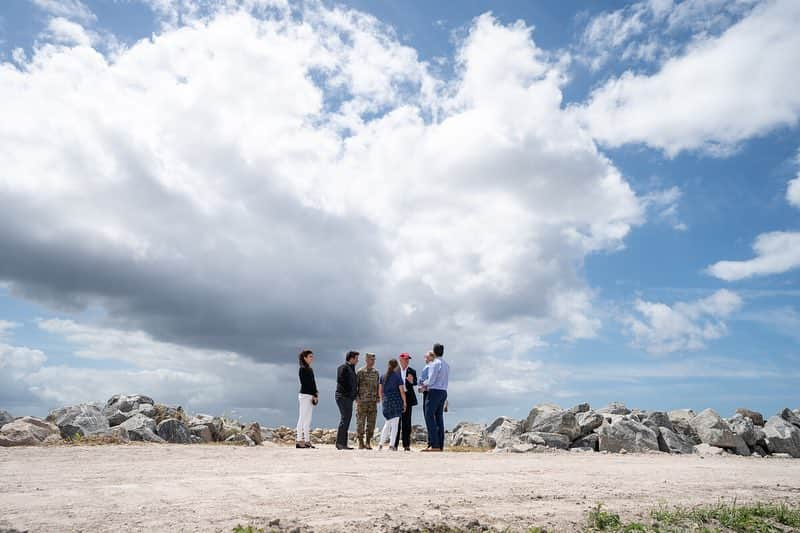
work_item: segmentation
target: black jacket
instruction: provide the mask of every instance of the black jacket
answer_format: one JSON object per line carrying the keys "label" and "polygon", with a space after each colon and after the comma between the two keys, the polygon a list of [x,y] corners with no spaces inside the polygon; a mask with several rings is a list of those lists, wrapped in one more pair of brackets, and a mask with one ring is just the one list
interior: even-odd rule
{"label": "black jacket", "polygon": [[415,392],[415,388],[417,384],[417,374],[415,370],[409,366],[406,371],[407,375],[413,376],[413,382],[411,383],[405,380],[405,388],[406,400],[407,406],[414,406],[418,404],[417,398]]}
{"label": "black jacket", "polygon": [[355,366],[346,363],[339,366],[337,370],[337,378],[336,397],[342,397],[355,400],[357,396],[357,378],[355,370]]}
{"label": "black jacket", "polygon": [[303,394],[308,394],[314,396],[318,396],[318,391],[315,380],[313,369],[309,367],[300,367],[299,372],[299,377],[301,386],[300,393]]}

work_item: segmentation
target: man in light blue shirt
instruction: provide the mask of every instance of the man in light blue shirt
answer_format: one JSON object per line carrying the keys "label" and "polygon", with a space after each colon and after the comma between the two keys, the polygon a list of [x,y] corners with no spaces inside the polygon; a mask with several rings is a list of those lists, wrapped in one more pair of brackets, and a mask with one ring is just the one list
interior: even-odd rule
{"label": "man in light blue shirt", "polygon": [[427,378],[421,383],[427,390],[427,401],[424,407],[424,414],[429,437],[430,447],[423,451],[438,452],[443,450],[445,433],[443,416],[444,406],[447,399],[447,390],[449,378],[449,366],[443,359],[444,346],[438,343],[433,346],[435,358],[429,365]]}

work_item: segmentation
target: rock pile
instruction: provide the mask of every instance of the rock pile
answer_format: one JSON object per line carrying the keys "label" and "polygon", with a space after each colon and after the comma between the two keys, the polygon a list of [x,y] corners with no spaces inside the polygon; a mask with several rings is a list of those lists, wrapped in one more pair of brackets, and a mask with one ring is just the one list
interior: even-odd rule
{"label": "rock pile", "polygon": [[617,402],[595,411],[586,403],[568,409],[549,403],[535,406],[524,421],[501,416],[488,425],[463,422],[455,426],[449,441],[452,447],[490,448],[497,452],[520,452],[537,451],[548,448],[615,453],[642,452],[660,452],[678,454],[706,453],[711,454],[731,453],[746,456],[782,455],[800,458],[800,409],[784,409],[765,421],[763,415],[748,409],[738,409],[731,418],[724,419],[711,408],[697,413],[687,408],[668,412],[632,410]]}

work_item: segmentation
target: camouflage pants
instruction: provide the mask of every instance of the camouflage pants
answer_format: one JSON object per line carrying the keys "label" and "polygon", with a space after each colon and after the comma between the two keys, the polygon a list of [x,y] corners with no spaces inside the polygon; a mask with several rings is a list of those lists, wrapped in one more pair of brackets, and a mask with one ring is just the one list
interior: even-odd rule
{"label": "camouflage pants", "polygon": [[365,438],[365,443],[369,444],[372,439],[376,423],[377,409],[377,402],[358,402],[356,410],[356,427],[357,435],[358,439]]}

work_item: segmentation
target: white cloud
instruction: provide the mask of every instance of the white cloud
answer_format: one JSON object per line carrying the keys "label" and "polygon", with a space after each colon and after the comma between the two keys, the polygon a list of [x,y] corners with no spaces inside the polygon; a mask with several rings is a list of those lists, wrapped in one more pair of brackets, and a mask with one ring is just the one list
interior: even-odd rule
{"label": "white cloud", "polygon": [[0,340],[6,339],[8,336],[10,330],[17,328],[21,325],[16,322],[4,320],[0,320]]}
{"label": "white cloud", "polygon": [[687,230],[688,226],[680,220],[678,213],[679,202],[683,194],[679,187],[674,186],[667,189],[652,192],[645,194],[642,198],[643,204],[650,210],[655,212],[655,218],[669,224],[674,229],[681,231]]}
{"label": "white cloud", "polygon": [[88,7],[84,3],[79,0],[31,0],[37,7],[56,17],[62,17],[77,20],[86,23],[96,21],[96,17]]}
{"label": "white cloud", "polygon": [[705,298],[688,302],[677,302],[672,306],[662,303],[637,300],[634,307],[638,314],[625,317],[622,322],[628,327],[636,345],[643,347],[650,353],[659,354],[681,351],[693,351],[703,349],[707,341],[717,339],[727,334],[727,326],[723,320],[741,307],[743,301],[736,293],[723,289]]}
{"label": "white cloud", "polygon": [[632,143],[642,143],[664,150],[670,157],[684,150],[702,149],[710,153],[726,154],[745,139],[764,134],[777,127],[796,124],[800,110],[800,93],[794,89],[800,82],[800,70],[794,67],[800,63],[800,34],[796,31],[800,18],[800,3],[790,0],[774,0],[758,6],[719,36],[698,38],[683,55],[667,60],[657,73],[651,76],[630,72],[609,81],[593,92],[588,104],[576,109],[596,139],[611,147]]}
{"label": "white cloud", "polygon": [[740,261],[720,261],[708,267],[708,272],[715,277],[728,281],[734,281],[756,276],[782,273],[800,266],[800,232],[787,232],[777,231],[762,234],[757,237],[753,247],[756,257],[752,259]]}
{"label": "white cloud", "polygon": [[792,205],[796,207],[800,207],[800,177],[790,180],[787,190],[787,201]]}
{"label": "white cloud", "polygon": [[[504,27],[487,15],[477,18],[457,54],[458,78],[446,81],[434,78],[412,49],[401,45],[376,19],[355,12],[318,6],[293,17],[231,9],[195,18],[107,57],[88,47],[40,47],[22,69],[2,64],[0,139],[0,240],[17,260],[0,263],[0,274],[19,295],[64,308],[99,307],[120,329],[142,331],[160,341],[278,361],[304,344],[338,353],[356,340],[398,348],[409,338],[451,340],[466,331],[509,331],[534,340],[555,332],[572,339],[594,336],[600,325],[592,310],[592,293],[580,270],[584,258],[593,251],[618,249],[632,226],[643,222],[644,207],[614,165],[598,151],[590,135],[561,104],[564,73],[531,39],[531,29],[519,23]],[[476,337],[468,353],[484,351],[482,338]]]}
{"label": "white cloud", "polygon": [[[790,205],[800,208],[800,172],[798,172],[798,176],[794,179],[789,181],[787,188],[786,198]],[[798,153],[797,160],[798,166],[800,166],[800,153]]]}
{"label": "white cloud", "polygon": [[[61,44],[81,46],[91,46],[92,42],[92,38],[89,34],[81,25],[61,17],[54,17],[48,22],[47,31],[41,36],[53,42]],[[19,64],[24,62],[24,56],[15,58]]]}

